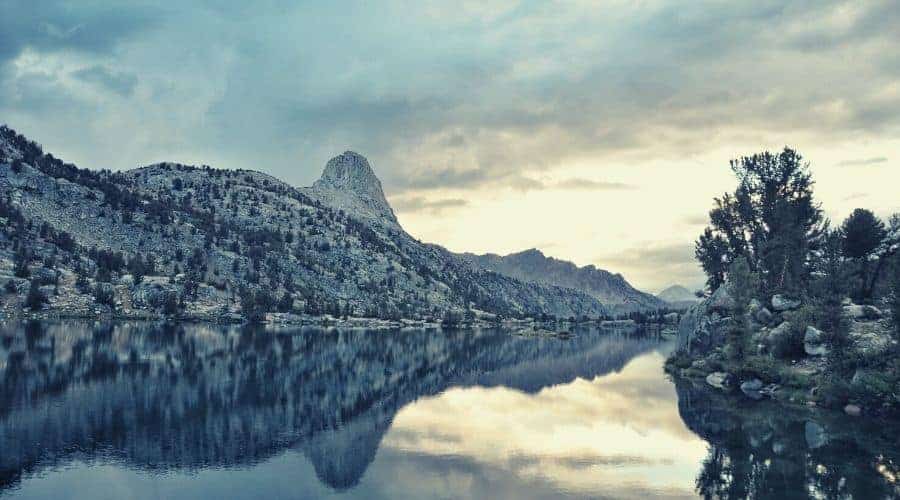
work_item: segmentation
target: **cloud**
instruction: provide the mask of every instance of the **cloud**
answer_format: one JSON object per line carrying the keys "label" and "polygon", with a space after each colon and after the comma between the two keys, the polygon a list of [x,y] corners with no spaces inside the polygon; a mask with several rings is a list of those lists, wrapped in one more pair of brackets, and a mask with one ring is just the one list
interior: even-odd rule
{"label": "cloud", "polygon": [[857,192],[848,195],[841,199],[844,201],[850,201],[854,200],[867,198],[869,195],[865,193]]}
{"label": "cloud", "polygon": [[393,208],[399,212],[428,212],[432,214],[437,214],[449,209],[464,207],[468,205],[468,201],[461,199],[450,199],[428,200],[422,197],[412,197],[408,198],[401,198],[391,202]]}
{"label": "cloud", "polygon": [[885,157],[871,157],[873,158],[857,159],[841,161],[836,165],[840,166],[867,166],[885,163],[889,160]]}
{"label": "cloud", "polygon": [[605,191],[628,190],[636,189],[636,186],[630,184],[618,182],[596,181],[580,178],[573,178],[561,181],[553,185],[553,188],[567,190],[590,190]]}
{"label": "cloud", "polygon": [[695,258],[693,244],[676,243],[668,244],[661,244],[657,242],[647,242],[627,250],[597,257],[595,261],[599,267],[619,271],[631,281],[646,289],[661,289],[666,286],[674,284],[680,284],[690,289],[701,288],[705,278]]}
{"label": "cloud", "polygon": [[[89,166],[131,167],[155,159],[179,159],[264,170],[296,184],[308,184],[335,151],[358,150],[376,164],[387,188],[394,193],[446,188],[545,189],[544,174],[576,160],[613,160],[637,164],[647,159],[677,159],[737,142],[831,141],[894,134],[900,127],[900,96],[897,80],[900,13],[893,0],[724,3],[711,1],[613,2],[601,9],[577,2],[564,4],[488,2],[483,17],[466,8],[448,10],[431,2],[342,3],[228,2],[197,3],[124,1],[111,8],[101,3],[57,1],[0,3],[0,113],[17,129]],[[19,68],[26,52],[36,58],[42,75],[59,87],[52,108],[15,94],[29,76]],[[61,72],[94,68],[74,78],[90,82],[108,95],[80,93]],[[80,109],[96,109],[87,135],[77,118]],[[592,189],[620,189],[624,186],[595,184]],[[574,179],[556,188],[576,188]],[[141,75],[138,87],[128,75]]]}
{"label": "cloud", "polygon": [[694,226],[706,226],[709,222],[708,216],[704,215],[691,215],[683,218],[682,221],[684,224]]}
{"label": "cloud", "polygon": [[124,97],[126,97],[132,94],[137,83],[137,77],[132,74],[112,71],[102,66],[93,66],[78,70],[72,73],[74,77],[85,82],[105,88]]}
{"label": "cloud", "polygon": [[141,5],[123,3],[112,6],[94,2],[81,2],[74,4],[60,0],[50,0],[37,2],[3,2],[0,6],[0,65],[8,62],[29,47],[39,51],[70,51],[100,54],[107,54],[122,41],[138,36],[162,20],[162,11],[151,4]]}

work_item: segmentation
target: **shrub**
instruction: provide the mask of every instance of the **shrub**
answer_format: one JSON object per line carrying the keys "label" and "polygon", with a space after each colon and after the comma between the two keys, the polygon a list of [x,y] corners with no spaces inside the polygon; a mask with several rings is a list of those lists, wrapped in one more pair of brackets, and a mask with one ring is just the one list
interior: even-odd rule
{"label": "shrub", "polygon": [[884,402],[893,400],[892,392],[895,381],[891,375],[879,372],[864,372],[859,374],[850,385],[850,391],[849,395],[852,400],[868,407],[880,406]]}
{"label": "shrub", "polygon": [[111,287],[102,285],[98,283],[94,288],[93,293],[94,298],[97,303],[107,305],[113,305],[114,301],[114,291]]}
{"label": "shrub", "polygon": [[768,356],[748,356],[745,360],[743,365],[740,370],[739,375],[741,379],[750,378],[757,378],[767,383],[780,382],[779,362]]}
{"label": "shrub", "polygon": [[24,305],[34,311],[42,309],[43,306],[48,300],[40,290],[40,285],[34,280],[32,280]]}
{"label": "shrub", "polygon": [[849,399],[851,395],[850,384],[844,379],[836,375],[832,374],[825,377],[822,383],[819,387],[817,398],[822,405],[826,407],[839,407],[844,405]]}

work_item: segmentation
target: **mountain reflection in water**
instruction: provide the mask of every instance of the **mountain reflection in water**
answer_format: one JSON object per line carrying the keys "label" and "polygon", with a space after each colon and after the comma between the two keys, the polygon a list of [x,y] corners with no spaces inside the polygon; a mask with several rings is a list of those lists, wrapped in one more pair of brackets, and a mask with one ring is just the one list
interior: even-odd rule
{"label": "mountain reflection in water", "polygon": [[825,420],[805,413],[765,410],[763,405],[740,408],[718,394],[663,378],[662,363],[670,346],[647,333],[580,329],[570,339],[518,337],[502,331],[416,331],[382,332],[133,323],[94,324],[70,322],[7,324],[0,332],[0,495],[25,498],[399,498],[692,497],[702,494],[736,498],[853,494],[858,499],[896,496],[897,437],[889,428],[834,415]]}

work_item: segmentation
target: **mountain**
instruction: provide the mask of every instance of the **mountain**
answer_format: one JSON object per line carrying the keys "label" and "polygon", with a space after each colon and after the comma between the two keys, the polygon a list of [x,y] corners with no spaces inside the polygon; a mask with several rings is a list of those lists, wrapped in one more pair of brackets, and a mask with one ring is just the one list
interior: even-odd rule
{"label": "mountain", "polygon": [[614,274],[591,265],[580,267],[570,262],[545,256],[542,252],[536,249],[532,249],[504,256],[493,254],[476,255],[471,253],[463,254],[464,258],[478,267],[533,284],[559,286],[579,290],[591,296],[617,312],[629,312],[639,310],[650,310],[665,307],[665,303],[652,295],[639,291],[629,284],[621,274]]}
{"label": "mountain", "polygon": [[347,151],[332,159],[327,163],[320,179],[315,182],[310,190],[310,195],[326,200],[328,204],[353,213],[362,218],[386,221],[398,224],[396,217],[385,196],[380,182],[366,158],[352,151]]}
{"label": "mountain", "polygon": [[697,296],[685,287],[677,284],[669,287],[663,290],[656,295],[658,298],[666,302],[673,303],[678,303],[687,302],[694,303],[700,300]]}
{"label": "mountain", "polygon": [[115,314],[128,317],[158,317],[162,314],[201,319],[260,318],[269,312],[423,320],[456,317],[470,309],[510,317],[549,315],[559,317],[605,315],[609,310],[595,297],[582,291],[549,283],[539,285],[486,269],[439,246],[420,242],[401,229],[370,163],[360,155],[348,151],[328,161],[321,178],[308,188],[295,188],[271,176],[248,170],[223,170],[164,162],[123,172],[81,169],[44,152],[40,146],[4,126],[0,131],[0,284],[8,293],[0,297],[0,308],[10,313],[32,306],[65,315]]}

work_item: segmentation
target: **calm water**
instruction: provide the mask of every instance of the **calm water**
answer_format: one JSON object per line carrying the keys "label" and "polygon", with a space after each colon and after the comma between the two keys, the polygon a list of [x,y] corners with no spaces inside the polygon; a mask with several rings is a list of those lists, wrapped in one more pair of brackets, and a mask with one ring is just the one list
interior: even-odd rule
{"label": "calm water", "polygon": [[341,332],[314,330],[275,330],[187,325],[65,323],[6,324],[0,331],[0,496],[14,498],[167,499],[250,498],[693,498],[699,496],[731,498],[897,498],[898,434],[895,425],[726,398],[690,384],[674,384],[663,375],[662,364],[671,345],[647,334],[579,329],[572,339],[518,337],[502,331],[417,332]]}

